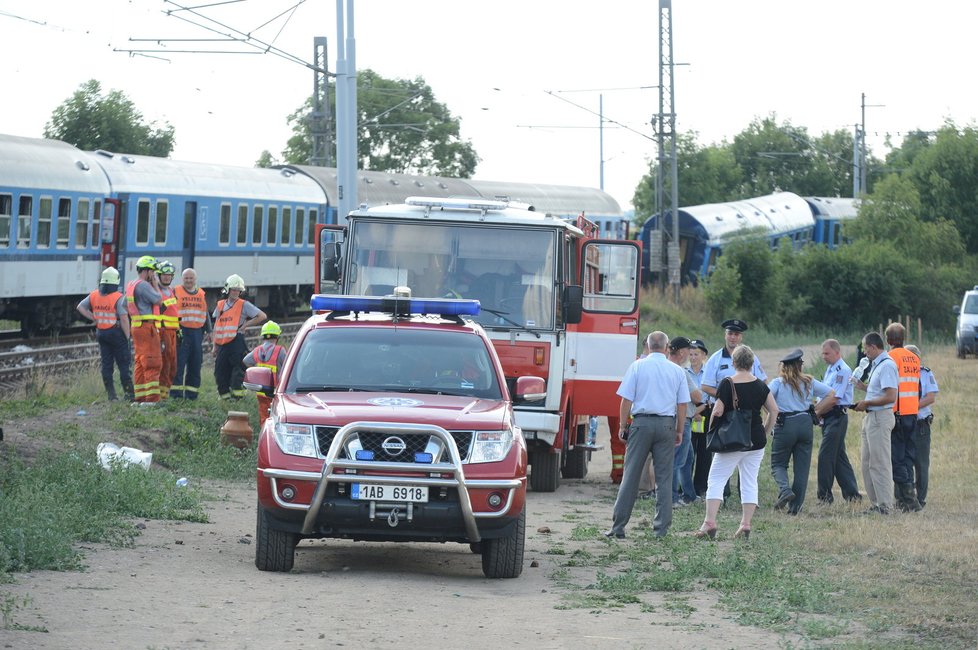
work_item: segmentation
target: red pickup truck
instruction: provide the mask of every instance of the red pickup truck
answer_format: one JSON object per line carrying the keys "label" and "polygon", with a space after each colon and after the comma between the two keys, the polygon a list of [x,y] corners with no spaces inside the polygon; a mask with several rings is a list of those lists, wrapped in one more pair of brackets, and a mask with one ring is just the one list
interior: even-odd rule
{"label": "red pickup truck", "polygon": [[[465,542],[482,557],[483,573],[490,578],[514,578],[521,574],[524,553],[527,452],[521,432],[514,422],[512,402],[495,349],[481,326],[465,317],[479,311],[479,301],[410,298],[316,295],[312,300],[314,315],[300,329],[281,369],[248,368],[244,386],[273,396],[269,417],[259,435],[257,476],[258,496],[256,566],[263,571],[291,571],[296,545],[303,538],[335,538],[370,541]],[[532,401],[545,398],[543,378],[519,377],[515,385],[518,399]]]}

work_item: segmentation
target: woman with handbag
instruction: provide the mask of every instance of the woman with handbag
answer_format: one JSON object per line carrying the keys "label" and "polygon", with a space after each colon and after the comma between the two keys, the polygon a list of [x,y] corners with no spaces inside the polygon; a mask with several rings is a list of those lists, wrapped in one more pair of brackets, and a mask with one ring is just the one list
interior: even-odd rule
{"label": "woman with handbag", "polygon": [[[797,515],[801,509],[806,495],[812,455],[814,426],[817,415],[828,411],[835,403],[835,392],[827,385],[802,372],[803,352],[799,347],[782,358],[779,376],[770,382],[769,387],[780,412],[774,428],[771,455],[771,471],[779,490],[775,510],[782,510],[787,506],[789,515]],[[794,479],[789,483],[788,469],[789,461],[793,463]]]}
{"label": "woman with handbag", "polygon": [[[716,517],[723,500],[723,488],[735,469],[739,469],[742,510],[742,519],[734,537],[748,539],[750,535],[751,520],[758,503],[758,475],[768,434],[772,428],[778,413],[778,408],[769,388],[751,372],[756,357],[749,346],[740,345],[735,348],[731,355],[735,372],[733,376],[723,380],[717,388],[717,400],[713,409],[708,437],[708,448],[715,451],[708,479],[706,513],[703,525],[694,535],[699,538],[715,539],[717,531]],[[761,420],[761,408],[767,411],[767,419]]]}

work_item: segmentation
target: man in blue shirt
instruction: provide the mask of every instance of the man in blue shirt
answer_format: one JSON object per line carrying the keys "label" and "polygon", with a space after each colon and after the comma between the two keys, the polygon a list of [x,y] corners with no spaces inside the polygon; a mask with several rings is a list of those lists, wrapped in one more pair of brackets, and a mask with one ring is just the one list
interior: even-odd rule
{"label": "man in blue shirt", "polygon": [[865,399],[858,401],[853,407],[854,411],[867,412],[862,424],[862,443],[861,452],[863,477],[867,495],[873,506],[866,513],[889,514],[893,506],[894,494],[890,435],[895,423],[893,407],[897,399],[898,371],[896,364],[885,351],[882,337],[877,332],[869,332],[862,339],[863,350],[871,362],[868,384],[857,380],[856,387],[866,391]]}
{"label": "man in blue shirt", "polygon": [[[653,534],[657,537],[665,537],[672,520],[672,485],[675,448],[682,442],[685,424],[687,404],[690,398],[685,371],[667,359],[665,353],[669,340],[667,334],[656,330],[648,336],[649,356],[631,363],[616,394],[621,397],[619,438],[626,441],[623,477],[614,507],[612,528],[604,533],[608,537],[623,538],[636,500],[638,483],[647,457],[651,451],[657,484],[656,512],[653,522]],[[629,414],[633,419],[629,425]]]}
{"label": "man in blue shirt", "polygon": [[817,496],[820,502],[829,504],[833,502],[833,482],[838,482],[843,498],[847,501],[860,501],[862,497],[858,490],[857,480],[846,450],[845,441],[848,425],[848,410],[853,404],[852,371],[842,356],[840,343],[834,339],[827,339],[821,346],[821,356],[826,365],[823,382],[836,392],[837,403],[825,413],[818,413],[822,418],[822,433],[817,462]]}

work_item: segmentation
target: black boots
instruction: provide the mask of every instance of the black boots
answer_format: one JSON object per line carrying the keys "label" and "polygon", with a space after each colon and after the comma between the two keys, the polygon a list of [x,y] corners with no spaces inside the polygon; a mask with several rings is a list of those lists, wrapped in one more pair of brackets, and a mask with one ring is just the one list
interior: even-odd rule
{"label": "black boots", "polygon": [[911,482],[906,483],[894,483],[897,504],[903,512],[918,512],[922,510],[922,506],[917,499],[915,485]]}

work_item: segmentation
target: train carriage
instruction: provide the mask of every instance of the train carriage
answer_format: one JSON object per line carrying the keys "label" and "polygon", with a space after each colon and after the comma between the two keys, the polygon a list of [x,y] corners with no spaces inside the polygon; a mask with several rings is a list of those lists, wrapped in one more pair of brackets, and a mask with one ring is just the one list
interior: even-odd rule
{"label": "train carriage", "polygon": [[221,288],[229,274],[237,273],[246,278],[251,299],[260,306],[281,313],[300,308],[310,295],[312,271],[311,252],[315,226],[327,211],[323,195],[313,180],[287,169],[249,168],[179,161],[147,156],[113,154],[99,150],[93,154],[110,180],[112,198],[119,214],[115,258],[107,258],[106,264],[114,261],[125,279],[134,277],[136,260],[147,254],[172,261],[177,269],[194,267],[202,288]]}
{"label": "train carriage", "polygon": [[110,193],[108,179],[90,155],[61,141],[0,135],[0,286],[0,319],[20,321],[25,333],[45,330],[60,324],[67,324],[76,317],[75,306],[82,295],[91,291],[100,274],[99,233],[104,200]]}

